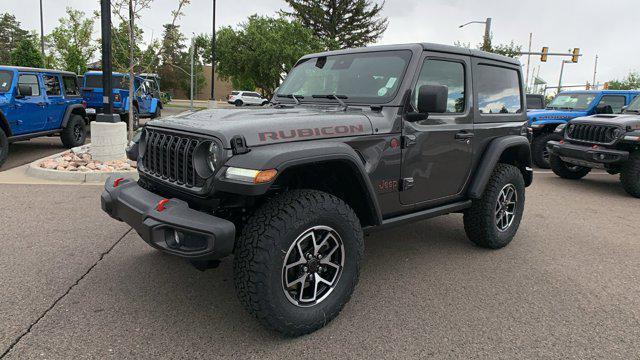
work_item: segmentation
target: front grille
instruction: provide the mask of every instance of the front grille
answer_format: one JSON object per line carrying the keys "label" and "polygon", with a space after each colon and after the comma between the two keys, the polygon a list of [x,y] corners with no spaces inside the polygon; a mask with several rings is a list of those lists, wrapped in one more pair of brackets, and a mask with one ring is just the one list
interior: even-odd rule
{"label": "front grille", "polygon": [[194,153],[199,144],[208,141],[194,136],[166,132],[148,128],[145,131],[145,140],[146,144],[144,154],[142,158],[142,167],[141,171],[146,174],[175,184],[189,188],[199,188],[204,185],[205,180],[197,174],[194,165]]}
{"label": "front grille", "polygon": [[571,139],[586,142],[604,144],[611,144],[616,141],[617,137],[616,130],[620,128],[615,126],[590,124],[570,124],[567,133],[569,139]]}

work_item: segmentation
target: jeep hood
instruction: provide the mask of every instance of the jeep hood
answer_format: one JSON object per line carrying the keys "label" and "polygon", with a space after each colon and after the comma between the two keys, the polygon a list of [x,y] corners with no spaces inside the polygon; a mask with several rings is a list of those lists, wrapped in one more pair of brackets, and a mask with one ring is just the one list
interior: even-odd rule
{"label": "jeep hood", "polygon": [[197,111],[152,121],[147,124],[153,127],[177,130],[217,137],[222,141],[225,147],[229,147],[231,139],[237,135],[244,137],[248,146],[257,146],[270,144],[296,141],[364,135],[368,135],[373,133],[371,122],[361,109],[355,108],[344,111],[337,110],[333,107],[298,107],[292,108],[269,108],[256,110],[244,109],[217,109]]}
{"label": "jeep hood", "polygon": [[538,110],[532,110],[527,112],[527,115],[530,122],[534,119],[537,121],[554,120],[567,121],[576,117],[584,116],[588,113],[585,111],[573,111],[553,110],[549,110],[542,109]]}
{"label": "jeep hood", "polygon": [[612,125],[621,126],[627,128],[636,129],[640,129],[640,115],[636,114],[626,113],[628,114],[605,114],[581,117],[576,118],[570,121],[573,124],[588,124],[592,123],[595,124]]}

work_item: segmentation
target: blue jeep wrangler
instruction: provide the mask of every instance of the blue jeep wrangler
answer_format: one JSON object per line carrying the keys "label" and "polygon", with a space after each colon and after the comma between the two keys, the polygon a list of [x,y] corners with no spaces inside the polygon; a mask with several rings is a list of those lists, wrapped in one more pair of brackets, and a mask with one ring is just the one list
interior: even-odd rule
{"label": "blue jeep wrangler", "polygon": [[79,146],[85,143],[87,118],[75,73],[52,70],[4,66],[0,66],[0,167],[8,157],[9,143],[39,137],[59,134],[64,145],[68,148]]}
{"label": "blue jeep wrangler", "polygon": [[623,107],[628,105],[635,97],[639,95],[640,91],[612,90],[603,90],[601,91],[564,91],[557,95],[544,109],[527,111],[528,125],[533,134],[532,146],[532,155],[534,163],[541,168],[549,168],[549,153],[546,146],[549,141],[559,141],[561,138],[559,134],[554,133],[555,128],[561,124],[565,124],[573,118],[599,114],[621,113]]}
{"label": "blue jeep wrangler", "polygon": [[[134,80],[135,97],[133,100],[134,128],[138,128],[140,118],[149,118],[153,119],[161,116],[162,103],[159,99],[153,96],[153,89],[149,83],[150,81],[137,75]],[[85,73],[82,91],[83,98],[87,105],[87,112],[89,117],[93,120],[96,113],[101,113],[103,110],[103,95],[102,72],[97,72],[93,71]],[[121,115],[122,121],[127,121],[129,109],[129,75],[121,73],[113,73],[112,83],[113,99],[113,112]]]}

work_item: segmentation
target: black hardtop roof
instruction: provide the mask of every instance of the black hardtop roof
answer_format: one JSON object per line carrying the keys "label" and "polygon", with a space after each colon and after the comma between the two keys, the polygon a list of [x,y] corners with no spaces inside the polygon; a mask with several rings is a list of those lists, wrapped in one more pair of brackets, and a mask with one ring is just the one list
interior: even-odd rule
{"label": "black hardtop roof", "polygon": [[48,69],[38,68],[27,67],[13,66],[0,66],[0,69],[13,69],[24,72],[52,73],[61,74],[76,76],[76,74],[72,72],[61,70]]}
{"label": "black hardtop roof", "polygon": [[338,50],[325,52],[306,55],[301,59],[315,58],[315,57],[335,55],[354,53],[360,53],[376,51],[410,50],[417,50],[439,52],[446,53],[469,56],[502,62],[514,65],[520,65],[520,61],[516,59],[496,54],[478,50],[470,49],[462,47],[446,45],[430,43],[414,43],[412,44],[408,44],[386,45],[366,47],[350,49]]}

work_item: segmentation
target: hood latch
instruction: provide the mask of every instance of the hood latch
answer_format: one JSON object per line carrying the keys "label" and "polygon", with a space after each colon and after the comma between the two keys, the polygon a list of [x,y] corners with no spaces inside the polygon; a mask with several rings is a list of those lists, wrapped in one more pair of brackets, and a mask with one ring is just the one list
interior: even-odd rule
{"label": "hood latch", "polygon": [[233,136],[230,142],[233,155],[237,155],[244,154],[250,152],[250,148],[246,145],[246,141],[243,135],[236,135],[234,136]]}

